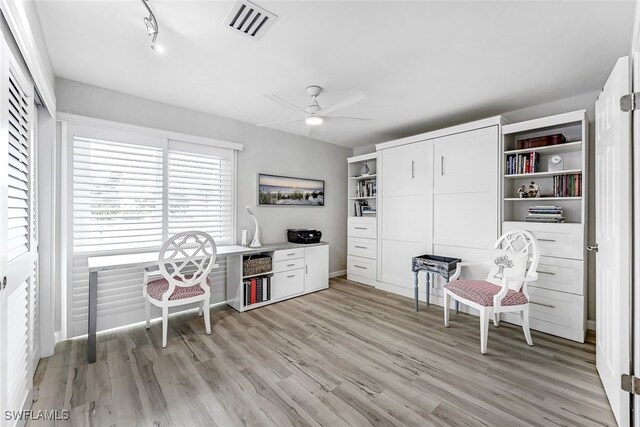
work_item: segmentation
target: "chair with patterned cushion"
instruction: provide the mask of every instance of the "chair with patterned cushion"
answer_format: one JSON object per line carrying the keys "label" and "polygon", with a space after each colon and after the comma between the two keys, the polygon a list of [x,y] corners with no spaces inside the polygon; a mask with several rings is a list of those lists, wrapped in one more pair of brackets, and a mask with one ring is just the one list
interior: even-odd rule
{"label": "chair with patterned cushion", "polygon": [[157,270],[145,269],[143,293],[145,297],[146,321],[146,328],[150,329],[150,304],[162,308],[163,347],[167,346],[168,320],[169,307],[195,303],[200,303],[200,314],[204,314],[205,329],[207,334],[211,334],[209,307],[211,282],[208,276],[212,269],[217,267],[215,260],[217,251],[215,242],[211,236],[206,233],[198,231],[186,231],[173,236],[164,244],[159,253]]}
{"label": "chair with patterned cushion", "polygon": [[[539,261],[538,240],[529,232],[525,230],[513,230],[504,234],[497,240],[491,253],[491,261],[482,263],[464,262],[459,263],[455,272],[448,284],[444,286],[444,321],[445,327],[449,327],[450,298],[480,311],[480,345],[482,354],[486,354],[489,322],[491,317],[496,327],[499,323],[499,313],[510,312],[520,312],[523,331],[528,345],[533,345],[529,328],[529,295],[527,289],[527,283],[537,280],[538,276],[536,271]],[[489,274],[485,280],[460,280],[462,267],[485,265],[490,267]]]}

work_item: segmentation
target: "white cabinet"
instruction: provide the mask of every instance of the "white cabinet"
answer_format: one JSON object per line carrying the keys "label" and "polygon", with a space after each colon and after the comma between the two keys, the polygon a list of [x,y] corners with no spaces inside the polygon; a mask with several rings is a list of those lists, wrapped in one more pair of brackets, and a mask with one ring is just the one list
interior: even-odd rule
{"label": "white cabinet", "polygon": [[430,169],[430,141],[425,140],[393,147],[379,151],[379,193],[380,215],[378,223],[378,240],[377,281],[396,287],[400,294],[413,288],[413,277],[411,273],[411,258],[428,250],[428,226],[430,219],[430,213],[428,207],[428,173]]}
{"label": "white cabinet", "polygon": [[377,237],[378,231],[377,215],[378,201],[378,158],[376,152],[347,159],[347,164],[349,180],[348,184],[349,204],[348,233],[348,244],[347,279],[373,286],[376,280]]}
{"label": "white cabinet", "polygon": [[319,246],[309,247],[304,249],[305,272],[304,289],[305,293],[306,293],[328,288],[329,262],[328,245]]}
{"label": "white cabinet", "polygon": [[425,182],[429,168],[425,154],[426,141],[422,141],[392,148],[384,151],[382,174],[384,181],[384,185],[383,196],[389,196],[418,195],[426,194]]}
{"label": "white cabinet", "polygon": [[272,282],[272,290],[275,301],[304,293],[304,269],[299,269],[297,270],[286,271],[274,274]]}

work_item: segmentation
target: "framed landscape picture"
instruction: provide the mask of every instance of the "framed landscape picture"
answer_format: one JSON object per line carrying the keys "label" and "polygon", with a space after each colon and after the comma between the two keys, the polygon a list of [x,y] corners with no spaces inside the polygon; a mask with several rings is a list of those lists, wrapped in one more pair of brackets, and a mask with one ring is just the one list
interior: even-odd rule
{"label": "framed landscape picture", "polygon": [[287,206],[324,206],[324,181],[311,179],[289,177],[265,174],[258,174],[258,205],[264,205]]}

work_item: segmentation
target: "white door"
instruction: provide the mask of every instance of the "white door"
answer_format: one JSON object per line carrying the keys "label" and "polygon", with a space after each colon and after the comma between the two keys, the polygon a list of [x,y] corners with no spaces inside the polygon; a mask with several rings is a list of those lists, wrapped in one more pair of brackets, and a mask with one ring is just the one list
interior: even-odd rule
{"label": "white door", "polygon": [[[634,372],[636,376],[640,373],[640,262],[640,238],[634,238],[634,276],[633,280],[634,296],[633,316],[634,320],[633,330],[634,342]],[[634,92],[640,92],[640,7],[636,7],[636,14],[632,44],[632,84]],[[640,229],[640,174],[636,171],[640,171],[640,150],[634,150],[633,170],[637,173],[634,174],[633,190],[634,200],[634,219],[633,219],[635,234],[637,236]],[[635,142],[636,147],[640,142],[640,109],[636,109],[633,114],[633,129],[632,146]],[[634,425],[640,426],[640,395],[635,394],[633,403],[634,412]]]}
{"label": "white door", "polygon": [[33,88],[13,59],[4,41],[0,45],[0,144],[0,221],[0,301],[0,391],[0,425],[15,425],[18,419],[4,411],[16,411],[30,408],[33,370],[33,321],[32,312],[35,301],[37,247],[34,224],[35,220],[33,174],[34,169],[33,152],[33,129],[34,107]]}
{"label": "white door", "polygon": [[414,143],[382,150],[382,162],[384,181],[383,195],[388,196],[395,196],[425,194],[426,190],[424,185],[427,174],[427,159],[425,151],[426,141]]}
{"label": "white door", "polygon": [[304,286],[305,292],[312,292],[320,289],[324,289],[328,287],[329,262],[328,255],[329,246],[324,245],[305,248],[305,282]]}
{"label": "white door", "polygon": [[620,98],[629,92],[629,58],[625,57],[618,60],[596,103],[596,134],[595,138],[596,154],[596,241],[598,248],[596,256],[596,365],[611,406],[619,425],[626,426],[630,420],[630,395],[621,390],[620,378],[623,373],[629,373],[630,362],[631,240],[631,191],[630,168],[631,160],[630,115],[620,110]]}

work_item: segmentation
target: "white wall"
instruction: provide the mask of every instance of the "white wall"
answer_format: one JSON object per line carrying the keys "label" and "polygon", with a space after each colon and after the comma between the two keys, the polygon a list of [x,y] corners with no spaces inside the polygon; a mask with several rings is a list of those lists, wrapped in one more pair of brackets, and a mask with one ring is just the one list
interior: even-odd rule
{"label": "white wall", "polygon": [[[352,155],[351,149],[246,123],[149,100],[102,88],[64,79],[56,79],[57,111],[76,114],[240,143],[244,144],[244,150],[238,154],[238,237],[242,229],[252,229],[254,224],[243,208],[248,205],[253,208],[263,229],[262,242],[267,243],[286,241],[286,228],[314,228],[323,232],[323,240],[330,242],[330,272],[346,270],[346,247],[347,177],[346,158]],[[259,172],[325,180],[325,207],[256,207],[257,176]]]}

